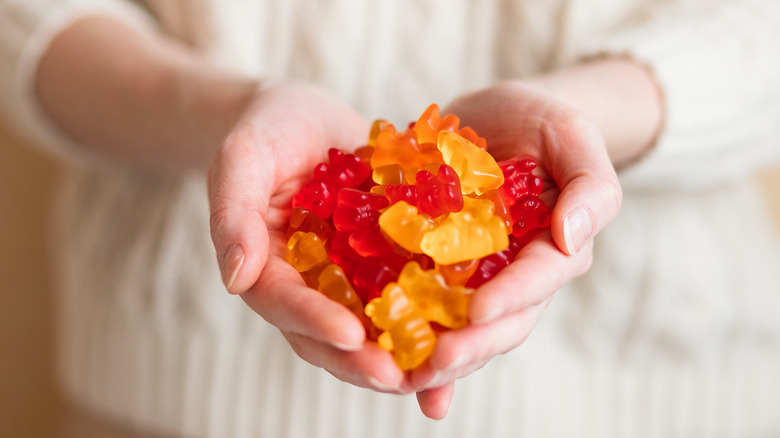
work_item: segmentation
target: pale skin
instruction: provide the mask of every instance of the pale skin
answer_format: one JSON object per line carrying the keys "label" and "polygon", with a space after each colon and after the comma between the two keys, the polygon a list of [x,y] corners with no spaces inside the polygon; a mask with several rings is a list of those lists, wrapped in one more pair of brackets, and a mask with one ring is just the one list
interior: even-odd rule
{"label": "pale skin", "polygon": [[97,156],[163,172],[208,172],[212,233],[218,261],[228,292],[239,295],[259,315],[281,330],[298,356],[347,382],[383,392],[416,393],[423,414],[439,420],[447,414],[456,381],[525,342],[557,289],[590,268],[593,237],[618,214],[622,193],[613,167],[640,158],[652,145],[662,121],[662,104],[656,83],[646,69],[626,57],[605,57],[533,78],[508,81],[460,97],[442,110],[455,114],[489,141],[490,149],[498,158],[530,153],[538,159],[548,189],[545,200],[554,207],[551,230],[524,248],[517,261],[474,294],[470,310],[472,326],[442,335],[431,360],[410,374],[398,370],[389,354],[366,340],[361,323],[347,310],[306,286],[284,259],[285,223],[291,197],[330,147],[356,147],[365,143],[369,123],[345,104],[311,85],[283,83],[270,84],[219,70],[189,50],[157,33],[132,28],[106,16],[85,17],[57,36],[38,68],[37,91],[43,107],[61,129]]}

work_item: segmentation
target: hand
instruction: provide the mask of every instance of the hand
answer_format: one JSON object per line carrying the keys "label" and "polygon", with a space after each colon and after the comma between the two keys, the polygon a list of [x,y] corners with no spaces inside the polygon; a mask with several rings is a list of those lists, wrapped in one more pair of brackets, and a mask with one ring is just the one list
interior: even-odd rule
{"label": "hand", "polygon": [[530,334],[555,292],[570,280],[586,272],[592,262],[592,237],[617,215],[621,202],[621,190],[599,128],[573,107],[554,98],[541,87],[520,82],[508,82],[459,98],[442,112],[460,116],[462,126],[470,126],[487,139],[490,152],[499,160],[524,155],[536,157],[546,189],[541,198],[552,208],[552,223],[550,231],[538,237],[521,250],[517,260],[474,293],[470,309],[471,324],[464,328],[442,334],[430,360],[420,368],[412,372],[411,379],[415,387],[425,389],[417,395],[421,408],[425,414],[438,419],[446,414],[453,391],[453,382],[482,367],[496,355],[506,353],[523,343]]}
{"label": "hand", "polygon": [[375,344],[366,342],[362,323],[346,308],[305,285],[297,271],[286,262],[287,220],[291,198],[310,177],[315,164],[326,159],[326,152],[330,147],[351,148],[365,143],[370,128],[365,121],[341,102],[315,88],[298,85],[276,85],[260,90],[217,153],[210,166],[208,183],[211,215],[211,232],[224,282],[229,292],[239,294],[250,307],[267,321],[280,329],[298,355],[314,365],[325,369],[340,379],[356,385],[382,391],[402,392],[401,386],[409,387],[405,374],[397,368],[390,355]]}

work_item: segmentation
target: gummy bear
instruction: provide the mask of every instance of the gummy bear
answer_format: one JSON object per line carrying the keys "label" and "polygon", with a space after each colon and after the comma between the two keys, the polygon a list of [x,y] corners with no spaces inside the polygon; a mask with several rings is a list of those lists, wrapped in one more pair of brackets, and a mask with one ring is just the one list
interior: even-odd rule
{"label": "gummy bear", "polygon": [[420,245],[426,233],[434,229],[434,223],[433,219],[426,215],[419,214],[417,208],[403,201],[400,201],[386,209],[381,215],[379,221],[382,231],[400,246],[408,251],[415,253],[419,253],[423,252]]}
{"label": "gummy bear", "polygon": [[367,257],[362,259],[358,262],[351,279],[356,291],[363,302],[367,302],[381,295],[383,288],[388,284],[397,280],[398,276],[398,272],[390,267],[384,260],[377,257]]}
{"label": "gummy bear", "polygon": [[367,167],[370,166],[370,159],[373,153],[373,146],[367,145],[356,148],[357,149],[353,152]]}
{"label": "gummy bear", "polygon": [[289,220],[289,225],[287,233],[289,239],[296,231],[312,232],[318,235],[323,242],[328,242],[333,232],[332,228],[327,222],[303,207],[299,206],[292,210]]}
{"label": "gummy bear", "polygon": [[519,240],[512,238],[506,249],[482,258],[479,262],[477,269],[466,284],[467,287],[473,288],[477,288],[494,277],[499,272],[508,266],[516,257],[523,245]]}
{"label": "gummy bear", "polygon": [[432,257],[437,264],[452,264],[471,259],[480,258],[502,250],[508,245],[507,233],[502,219],[493,216],[494,204],[489,200],[469,198],[465,197],[463,211],[452,213],[437,226],[434,230],[426,232],[422,237],[420,244],[422,252]]}
{"label": "gummy bear", "polygon": [[435,322],[445,327],[455,329],[465,326],[468,321],[468,307],[473,289],[455,285],[448,285],[443,276],[435,270],[423,270],[418,263],[410,260],[404,267],[399,276],[397,282],[404,290],[414,306],[418,309],[427,320]]}
{"label": "gummy bear", "polygon": [[539,196],[543,188],[543,183],[540,177],[536,176],[531,173],[536,166],[536,162],[530,158],[525,158],[520,160],[516,159],[502,161],[498,163],[504,176],[504,183],[500,189],[503,196],[507,204],[511,205],[522,196],[528,194]]}
{"label": "gummy bear", "polygon": [[329,262],[328,253],[324,244],[317,234],[310,232],[296,231],[289,239],[287,245],[289,252],[289,262],[302,276],[306,284],[310,287],[317,287],[317,280],[321,271]]}
{"label": "gummy bear", "polygon": [[349,233],[348,242],[350,247],[359,255],[365,257],[377,257],[386,256],[394,252],[394,245],[385,238],[378,223],[368,228],[359,228]]}
{"label": "gummy bear", "polygon": [[357,315],[363,315],[363,304],[359,297],[355,292],[342,268],[337,265],[331,263],[323,269],[318,278],[318,290],[331,299],[344,305]]}
{"label": "gummy bear", "polygon": [[379,186],[383,186],[404,183],[406,179],[404,170],[399,164],[388,164],[374,168],[372,176],[374,182]]}
{"label": "gummy bear", "polygon": [[368,142],[368,146],[372,148],[376,146],[377,139],[380,133],[389,123],[387,120],[381,119],[376,119],[372,124],[370,129]]}
{"label": "gummy bear", "polygon": [[300,191],[292,198],[292,207],[302,207],[314,213],[323,220],[329,218],[336,206],[336,193],[328,184],[321,180],[317,179],[312,179],[304,185]]}
{"label": "gummy bear", "polygon": [[390,184],[385,186],[384,194],[389,200],[391,204],[395,204],[401,201],[403,201],[411,205],[416,207],[418,201],[417,186],[408,184]]}
{"label": "gummy bear", "polygon": [[346,273],[348,277],[352,276],[361,257],[351,246],[349,243],[349,237],[350,233],[344,232],[336,231],[331,238],[329,253],[330,260],[334,263],[342,267]]}
{"label": "gummy bear", "polygon": [[420,143],[429,143],[436,144],[438,139],[439,132],[443,130],[448,131],[458,131],[459,119],[453,115],[448,115],[440,119],[439,107],[435,104],[431,104],[422,114],[412,128],[416,132],[417,138]]}
{"label": "gummy bear", "polygon": [[515,222],[513,227],[512,234],[516,237],[521,237],[530,231],[536,229],[549,227],[551,222],[551,216],[549,211],[545,204],[537,197],[533,195],[524,195],[513,204],[510,210],[513,218]]}
{"label": "gummy bear", "polygon": [[336,229],[340,231],[351,231],[357,228],[369,228],[378,222],[379,214],[379,210],[386,208],[389,204],[388,199],[384,196],[364,192],[354,189],[345,188],[338,192],[336,208],[333,213],[333,223]]}
{"label": "gummy bear", "polygon": [[499,189],[505,180],[501,168],[489,153],[479,148],[475,144],[456,133],[447,131],[439,132],[438,146],[441,151],[444,162],[453,168],[459,177],[463,194],[474,194],[479,195],[491,190]]}
{"label": "gummy bear", "polygon": [[389,283],[382,291],[381,296],[370,301],[365,308],[365,313],[376,327],[384,331],[378,338],[379,345],[384,349],[393,352],[396,363],[403,370],[408,370],[416,368],[432,354],[436,343],[436,336],[430,324],[412,304],[402,287],[395,283]]}
{"label": "gummy bear", "polygon": [[321,239],[315,233],[299,231],[292,234],[287,244],[290,256],[289,263],[299,272],[304,272],[329,261],[328,253]]}
{"label": "gummy bear", "polygon": [[434,218],[438,217],[445,213],[456,212],[462,210],[464,203],[459,179],[454,169],[446,164],[441,164],[436,175],[428,171],[424,170],[417,173],[416,178],[417,186],[417,206],[420,213],[426,214]]}
{"label": "gummy bear", "polygon": [[329,163],[318,163],[313,172],[313,178],[321,180],[325,182],[337,193],[344,188],[356,188],[372,173],[367,165],[363,163],[357,155],[351,154],[346,154],[335,147],[328,150]]}
{"label": "gummy bear", "polygon": [[436,264],[434,269],[443,276],[447,284],[452,285],[465,285],[477,270],[478,267],[482,259],[472,259],[452,264]]}
{"label": "gummy bear", "polygon": [[428,163],[443,163],[442,155],[435,143],[424,143],[418,144],[417,136],[414,130],[406,130],[399,133],[392,124],[388,124],[379,133],[370,162],[372,169],[396,163],[404,169],[424,169]]}
{"label": "gummy bear", "polygon": [[515,221],[512,216],[504,197],[500,190],[491,190],[479,196],[478,199],[486,199],[492,201],[494,205],[494,215],[502,219],[507,230],[512,230]]}

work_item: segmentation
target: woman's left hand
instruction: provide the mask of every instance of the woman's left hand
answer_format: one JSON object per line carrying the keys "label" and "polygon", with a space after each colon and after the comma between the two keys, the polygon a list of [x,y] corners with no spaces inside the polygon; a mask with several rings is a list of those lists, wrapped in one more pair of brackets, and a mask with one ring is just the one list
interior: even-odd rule
{"label": "woman's left hand", "polygon": [[527,339],[556,291],[569,281],[586,272],[591,265],[594,236],[617,215],[621,204],[621,190],[601,132],[597,126],[576,109],[556,99],[539,87],[517,81],[504,83],[459,98],[442,112],[460,116],[462,126],[470,126],[487,140],[489,151],[499,160],[528,154],[537,160],[539,174],[546,183],[542,199],[552,210],[551,229],[537,237],[522,249],[516,260],[494,278],[475,291],[470,306],[470,324],[464,328],[442,334],[430,360],[412,372],[412,383],[419,389],[418,400],[423,413],[435,419],[446,415],[453,392],[454,381],[479,369],[495,356],[513,350]]}

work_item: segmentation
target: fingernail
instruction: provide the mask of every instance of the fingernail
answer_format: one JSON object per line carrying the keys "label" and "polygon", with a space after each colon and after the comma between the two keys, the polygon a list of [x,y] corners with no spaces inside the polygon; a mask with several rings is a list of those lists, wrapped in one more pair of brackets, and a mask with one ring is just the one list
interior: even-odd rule
{"label": "fingernail", "polygon": [[504,310],[501,308],[494,308],[488,312],[488,313],[481,317],[472,317],[470,321],[474,324],[482,324],[487,323],[494,320],[503,315]]}
{"label": "fingernail", "polygon": [[400,392],[400,387],[396,385],[396,386],[386,384],[379,381],[372,376],[368,376],[368,381],[370,385],[381,391],[386,392]]}
{"label": "fingernail", "polygon": [[461,367],[470,361],[470,356],[466,354],[461,354],[454,359],[450,364],[443,368],[443,371],[452,371],[457,369]]}
{"label": "fingernail", "polygon": [[245,256],[241,244],[235,243],[228,248],[223,257],[221,267],[221,272],[222,278],[227,290],[230,291],[239,271],[244,263]]}
{"label": "fingernail", "polygon": [[589,241],[592,236],[593,229],[592,220],[587,210],[583,208],[577,208],[565,217],[563,225],[564,238],[568,253],[572,255],[578,251]]}
{"label": "fingernail", "polygon": [[441,373],[437,371],[432,374],[432,375],[430,379],[425,383],[421,384],[418,390],[419,391],[434,388],[438,386],[440,386],[439,380],[441,379]]}
{"label": "fingernail", "polygon": [[352,345],[339,342],[335,341],[332,341],[331,344],[332,345],[338,349],[344,351],[352,352],[356,351],[360,351],[363,347],[362,345]]}

